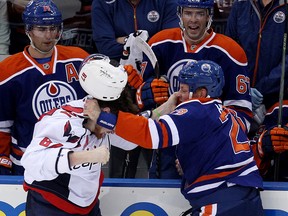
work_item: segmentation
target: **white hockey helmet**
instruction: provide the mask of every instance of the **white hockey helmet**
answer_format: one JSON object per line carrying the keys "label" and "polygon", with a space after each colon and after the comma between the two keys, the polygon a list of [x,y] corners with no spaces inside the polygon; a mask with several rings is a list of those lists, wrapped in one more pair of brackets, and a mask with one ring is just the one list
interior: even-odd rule
{"label": "white hockey helmet", "polygon": [[117,62],[112,60],[108,57],[104,55],[100,54],[93,54],[84,59],[81,65],[79,75],[80,79],[80,83],[83,89],[90,95],[97,99],[104,101],[112,101],[118,99],[125,87],[127,82],[128,76],[125,70],[122,65]]}

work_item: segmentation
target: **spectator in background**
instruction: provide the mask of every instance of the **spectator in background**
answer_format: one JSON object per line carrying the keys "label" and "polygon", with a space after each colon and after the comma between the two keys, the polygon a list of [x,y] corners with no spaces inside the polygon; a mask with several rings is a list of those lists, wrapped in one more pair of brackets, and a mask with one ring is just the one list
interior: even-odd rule
{"label": "spectator in background", "polygon": [[[178,26],[178,19],[176,13],[176,0],[161,0],[157,1],[153,0],[125,0],[117,1],[95,0],[92,4],[92,19],[93,39],[99,52],[108,56],[122,63],[123,53],[125,43],[132,44],[134,39],[133,33],[139,30],[145,30],[150,37],[161,30]],[[135,178],[138,160],[141,148],[139,147],[129,153],[116,147],[112,147],[109,165],[110,177],[122,177]],[[143,150],[148,166],[150,166],[151,150]],[[142,59],[133,59],[134,56],[128,56],[133,58],[130,63],[136,67],[140,71],[139,65],[134,61],[141,62]],[[127,166],[125,161],[130,161]],[[129,48],[133,49],[136,47],[131,47]]]}
{"label": "spectator in background", "polygon": [[24,24],[22,18],[22,14],[26,6],[30,0],[10,0],[7,2],[8,12],[9,24],[11,32],[10,35],[10,39],[9,54],[15,54],[15,53],[23,51],[24,47],[28,45],[30,41],[29,42],[29,38],[25,36],[25,29]]}
{"label": "spectator in background", "polygon": [[[247,59],[244,50],[232,39],[224,35],[216,33],[210,27],[212,22],[214,1],[210,0],[191,1],[189,0],[178,0],[178,15],[180,19],[180,28],[163,30],[153,36],[149,42],[159,62],[159,67],[160,75],[166,75],[169,79],[169,94],[179,90],[178,73],[188,61],[195,60],[210,60],[215,62],[221,66],[224,73],[225,83],[221,97],[224,105],[237,111],[239,118],[246,127],[246,132],[248,132],[252,115],[251,108],[251,98],[249,94],[249,78],[247,68]],[[149,177],[154,178],[180,178],[175,167],[175,146],[165,149],[161,149],[154,157]],[[137,91],[137,102],[144,109],[155,107],[156,102],[154,93],[147,88],[142,88],[152,84],[151,80],[154,78],[154,70],[148,59],[144,58],[142,65],[146,65],[143,75],[144,84],[139,87]]]}
{"label": "spectator in background", "polygon": [[7,1],[5,0],[1,0],[0,3],[0,55],[8,55],[9,53],[10,35],[10,30],[8,20]]}
{"label": "spectator in background", "polygon": [[[230,36],[240,44],[246,52],[248,60],[248,67],[251,79],[251,89],[252,105],[254,120],[252,129],[250,134],[252,138],[256,134],[254,138],[256,140],[263,130],[268,130],[272,127],[278,124],[279,94],[282,67],[283,45],[283,36],[285,31],[287,31],[287,18],[285,1],[274,0],[242,1],[237,0],[234,3],[227,22],[226,35]],[[288,84],[288,57],[285,53],[285,81],[284,100],[283,105],[284,109],[282,122],[284,126],[287,122],[287,116],[288,94],[287,90]],[[280,155],[280,180],[287,181],[288,177],[288,171],[286,167],[288,160],[288,153],[285,152]],[[265,180],[274,180],[274,166],[271,167],[271,154],[266,161],[266,165],[262,173]]]}
{"label": "spectator in background", "polygon": [[134,0],[112,1],[104,1],[93,1],[92,6],[92,20],[93,38],[100,53],[102,53],[118,61],[122,58],[123,48],[125,41],[130,34],[135,32],[138,30],[146,30],[151,38],[156,33],[163,29],[172,28],[178,26],[178,21],[176,13],[176,0],[162,0],[158,1],[152,0]]}
{"label": "spectator in background", "polygon": [[76,47],[68,47],[56,45],[61,36],[63,28],[62,17],[61,13],[52,0],[34,0],[27,5],[23,13],[23,21],[25,24],[25,32],[31,44],[25,47],[24,51],[13,55],[0,62],[0,148],[0,174],[6,174],[23,175],[23,170],[20,161],[24,151],[31,141],[34,125],[42,114],[53,108],[57,108],[68,101],[83,98],[86,94],[81,87],[79,83],[78,70],[81,63],[88,53],[81,49]]}
{"label": "spectator in background", "polygon": [[93,0],[80,0],[81,4],[81,7],[79,11],[76,11],[76,14],[72,17],[63,20],[63,22],[64,28],[62,37],[60,41],[59,40],[59,44],[63,45],[72,46],[76,46],[81,48],[91,54],[97,52],[97,49],[94,42],[93,41],[92,37],[91,14],[91,5]]}

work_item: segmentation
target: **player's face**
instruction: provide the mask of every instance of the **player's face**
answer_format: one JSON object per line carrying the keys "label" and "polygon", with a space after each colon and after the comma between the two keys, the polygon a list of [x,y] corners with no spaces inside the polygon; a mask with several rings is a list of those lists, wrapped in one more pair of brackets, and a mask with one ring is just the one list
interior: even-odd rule
{"label": "player's face", "polygon": [[180,93],[179,100],[181,102],[183,102],[189,99],[194,98],[203,98],[207,97],[207,92],[206,88],[200,87],[196,89],[193,93],[193,95],[190,91],[189,85],[187,84],[180,83],[180,87],[179,92]]}
{"label": "player's face", "polygon": [[59,37],[60,33],[60,27],[54,26],[34,26],[30,32],[29,33],[30,36],[33,42],[35,47],[44,52],[47,52],[51,50],[55,45],[55,43]]}
{"label": "player's face", "polygon": [[206,31],[206,26],[209,19],[208,9],[196,8],[190,8],[184,7],[181,16],[185,30],[184,32],[185,36],[194,41],[196,41],[202,38]]}
{"label": "player's face", "polygon": [[185,84],[182,84],[181,82],[179,91],[180,95],[179,100],[181,102],[183,102],[189,99],[190,92],[189,89],[189,85]]}

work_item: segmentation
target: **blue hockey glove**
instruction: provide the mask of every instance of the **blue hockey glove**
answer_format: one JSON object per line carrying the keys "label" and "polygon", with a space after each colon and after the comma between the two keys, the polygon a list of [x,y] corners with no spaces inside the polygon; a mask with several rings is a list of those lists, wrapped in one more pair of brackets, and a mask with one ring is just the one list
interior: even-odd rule
{"label": "blue hockey glove", "polygon": [[251,93],[252,107],[253,112],[262,104],[263,100],[263,96],[256,88],[252,88],[250,89]]}
{"label": "blue hockey glove", "polygon": [[150,78],[140,86],[137,90],[136,94],[136,98],[137,104],[140,109],[146,108],[147,109],[154,108],[156,104],[161,104],[167,101],[169,96],[168,90],[169,86],[168,82],[163,80],[164,79],[156,79]]}

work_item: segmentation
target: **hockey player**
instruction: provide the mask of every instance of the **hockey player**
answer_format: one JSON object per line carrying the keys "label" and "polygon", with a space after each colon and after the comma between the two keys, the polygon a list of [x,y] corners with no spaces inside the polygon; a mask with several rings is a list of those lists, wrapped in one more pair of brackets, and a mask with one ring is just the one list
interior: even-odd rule
{"label": "hockey player", "polygon": [[[99,207],[98,197],[103,179],[103,174],[101,171],[101,163],[106,163],[109,159],[109,150],[111,144],[129,150],[136,147],[136,145],[128,142],[119,137],[114,134],[107,134],[114,126],[109,119],[102,120],[96,123],[96,117],[93,116],[94,110],[87,109],[83,112],[85,101],[89,100],[89,96],[83,99],[70,102],[57,109],[55,108],[44,114],[36,124],[31,144],[27,148],[22,158],[21,162],[25,168],[24,177],[24,189],[28,191],[26,206],[26,216],[38,215],[41,216],[64,215],[76,215],[97,216],[101,215]],[[134,113],[138,110],[137,106],[133,104],[128,90],[123,90],[127,82],[127,74],[122,66],[113,64],[108,57],[94,54],[84,60],[79,73],[81,86],[91,96],[97,99],[101,108],[106,112],[102,114],[103,119],[110,112],[115,114],[120,110]]]}
{"label": "hockey player", "polygon": [[63,104],[71,100],[82,98],[86,95],[79,83],[78,70],[79,66],[88,53],[76,47],[68,47],[56,45],[62,34],[62,15],[54,3],[49,0],[37,0],[29,2],[23,13],[23,21],[25,25],[26,34],[30,40],[31,44],[25,48],[23,52],[15,54],[7,58],[0,63],[0,148],[0,174],[6,174],[23,175],[23,168],[20,163],[21,156],[30,142],[32,137],[33,129],[34,125],[39,117],[44,113],[54,108],[58,108]]}
{"label": "hockey player", "polygon": [[[255,139],[257,139],[259,134],[265,129],[266,130],[278,124],[279,97],[282,69],[286,71],[285,80],[282,122],[282,126],[288,123],[288,113],[287,109],[288,105],[288,91],[287,87],[288,57],[287,52],[283,54],[283,44],[285,32],[287,31],[287,2],[278,0],[241,1],[235,0],[227,22],[226,35],[230,36],[240,44],[246,52],[248,60],[248,70],[252,73],[251,86],[252,108],[254,119],[250,132],[251,138],[256,134]],[[265,166],[261,165],[261,170],[264,180],[269,181],[288,181],[288,171],[287,167],[288,159],[288,152],[281,151],[274,153],[261,156],[262,160],[261,164],[266,164]],[[275,155],[279,160],[279,164],[273,161]],[[285,130],[277,127],[274,130]],[[280,173],[273,172],[278,169]]]}
{"label": "hockey player", "polygon": [[[226,82],[221,97],[225,106],[235,109],[245,124],[248,132],[250,125],[250,121],[252,117],[251,107],[251,98],[249,94],[249,75],[247,69],[247,59],[244,50],[234,41],[230,38],[221,34],[215,33],[210,27],[213,15],[213,0],[201,0],[197,1],[183,0],[178,0],[178,15],[180,19],[180,28],[169,29],[161,31],[150,39],[149,42],[158,60],[161,75],[167,75],[170,82],[169,92],[170,94],[178,90],[179,86],[177,79],[180,70],[189,60],[211,60],[219,64],[222,68]],[[173,150],[163,149],[158,154],[154,154],[153,166],[150,170],[150,178],[179,178],[176,170],[174,166],[175,154]],[[155,74],[152,66],[149,61],[144,59],[143,66],[144,72],[143,77],[145,82],[138,89],[137,102],[140,108],[147,109],[155,106],[154,93],[146,86],[151,86],[151,82]],[[156,162],[156,157],[159,158],[160,163]]]}
{"label": "hockey player", "polygon": [[[244,123],[236,111],[224,106],[219,98],[222,94],[225,80],[221,67],[212,61],[203,60],[189,62],[181,69],[179,74],[180,90],[177,94],[181,103],[169,114],[164,115],[172,104],[170,99],[152,112],[161,115],[157,121],[119,111],[117,122],[115,126],[115,133],[123,138],[146,148],[154,149],[177,146],[176,154],[183,171],[181,190],[183,195],[193,207],[191,211],[193,216],[206,215],[231,215],[235,216],[250,215],[256,216],[264,215],[259,191],[263,186],[262,180],[253,157]],[[95,116],[100,115],[97,121],[101,121],[103,113],[95,107]]]}

